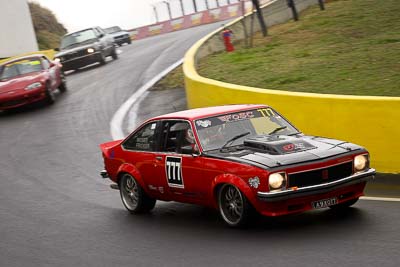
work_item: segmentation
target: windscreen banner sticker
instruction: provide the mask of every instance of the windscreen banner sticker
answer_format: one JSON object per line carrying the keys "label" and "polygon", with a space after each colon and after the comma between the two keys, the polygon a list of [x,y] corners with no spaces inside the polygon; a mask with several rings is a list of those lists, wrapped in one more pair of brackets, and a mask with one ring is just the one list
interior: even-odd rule
{"label": "windscreen banner sticker", "polygon": [[241,121],[249,119],[264,117],[270,118],[271,119],[280,118],[279,114],[278,114],[273,110],[270,108],[261,108],[261,109],[245,111],[227,114],[214,117],[210,117],[205,119],[198,120],[196,121],[196,125],[197,129],[204,129],[208,127],[215,126],[227,123]]}
{"label": "windscreen banner sticker", "polygon": [[182,158],[180,157],[171,157],[167,156],[166,159],[166,165],[165,163],[166,169],[166,175],[169,187],[173,187],[184,188],[184,185],[182,173]]}

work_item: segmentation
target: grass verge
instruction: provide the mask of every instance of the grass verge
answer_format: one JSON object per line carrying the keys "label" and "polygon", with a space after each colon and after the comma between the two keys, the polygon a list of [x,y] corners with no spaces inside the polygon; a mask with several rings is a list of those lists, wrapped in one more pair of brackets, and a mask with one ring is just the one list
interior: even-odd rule
{"label": "grass verge", "polygon": [[302,13],[298,22],[290,22],[269,28],[269,37],[263,38],[259,33],[255,36],[253,48],[241,48],[231,53],[224,52],[212,55],[202,60],[199,65],[198,70],[200,75],[213,79],[226,82],[263,88],[302,92],[360,95],[393,96],[400,96],[400,6],[397,0],[337,0],[328,2],[325,11],[320,11],[318,5],[310,8]]}

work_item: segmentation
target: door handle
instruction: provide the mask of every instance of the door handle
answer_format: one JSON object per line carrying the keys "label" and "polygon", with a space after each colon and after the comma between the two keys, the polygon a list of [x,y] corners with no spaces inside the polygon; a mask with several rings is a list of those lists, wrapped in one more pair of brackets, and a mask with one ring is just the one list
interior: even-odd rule
{"label": "door handle", "polygon": [[162,160],[162,156],[156,156],[156,160],[162,161],[160,160]]}

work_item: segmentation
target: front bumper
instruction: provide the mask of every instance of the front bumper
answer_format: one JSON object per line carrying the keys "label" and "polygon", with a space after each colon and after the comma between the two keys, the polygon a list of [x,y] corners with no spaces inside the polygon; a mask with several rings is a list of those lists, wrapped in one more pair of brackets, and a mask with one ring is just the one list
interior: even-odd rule
{"label": "front bumper", "polygon": [[18,93],[11,95],[0,95],[0,110],[5,110],[17,108],[26,105],[36,102],[40,101],[46,98],[45,90],[44,86],[43,88],[35,89],[31,91],[26,91],[22,93]]}
{"label": "front bumper", "polygon": [[327,183],[323,184],[304,187],[296,189],[288,189],[283,191],[271,192],[257,192],[257,195],[260,200],[268,202],[274,202],[313,195],[322,194],[348,186],[366,182],[367,181],[373,179],[376,173],[375,169],[369,169],[368,171],[361,173],[354,174],[348,177],[342,179]]}
{"label": "front bumper", "polygon": [[69,70],[76,69],[91,64],[98,62],[101,60],[101,52],[94,52],[94,53],[66,60],[61,62],[64,71]]}

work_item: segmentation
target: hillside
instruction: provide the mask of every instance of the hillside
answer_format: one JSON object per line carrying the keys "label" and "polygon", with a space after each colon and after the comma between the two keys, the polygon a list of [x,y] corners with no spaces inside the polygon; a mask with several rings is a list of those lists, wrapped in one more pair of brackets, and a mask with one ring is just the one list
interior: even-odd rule
{"label": "hillside", "polygon": [[48,9],[35,2],[30,2],[29,5],[30,10],[36,35],[39,47],[40,50],[44,50],[59,47],[60,37],[67,33],[67,31],[64,26],[60,23],[58,21],[54,14]]}

